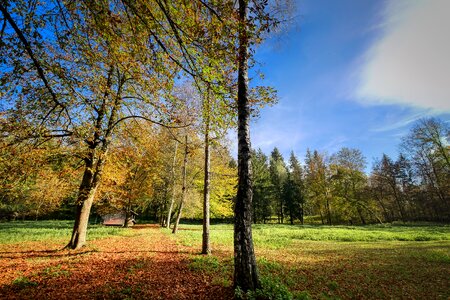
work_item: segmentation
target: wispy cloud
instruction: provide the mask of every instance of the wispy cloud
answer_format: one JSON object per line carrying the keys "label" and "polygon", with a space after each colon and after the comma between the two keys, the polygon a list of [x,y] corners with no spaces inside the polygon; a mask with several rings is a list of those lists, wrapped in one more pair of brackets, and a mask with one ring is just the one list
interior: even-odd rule
{"label": "wispy cloud", "polygon": [[427,109],[429,110],[422,110],[418,112],[417,111],[403,117],[399,119],[400,118],[395,118],[395,120],[391,122],[387,120],[381,125],[371,129],[372,132],[385,132],[392,131],[400,129],[403,129],[408,126],[412,124],[416,121],[427,116],[433,115],[432,110]]}
{"label": "wispy cloud", "polygon": [[450,0],[445,0],[391,0],[387,4],[383,22],[381,26],[384,33],[381,38],[376,41],[366,54],[366,62],[362,69],[362,80],[357,92],[358,98],[365,102],[385,104],[396,104],[435,109],[441,111],[450,111],[450,61],[449,57],[450,49],[450,19],[447,14],[450,10]]}

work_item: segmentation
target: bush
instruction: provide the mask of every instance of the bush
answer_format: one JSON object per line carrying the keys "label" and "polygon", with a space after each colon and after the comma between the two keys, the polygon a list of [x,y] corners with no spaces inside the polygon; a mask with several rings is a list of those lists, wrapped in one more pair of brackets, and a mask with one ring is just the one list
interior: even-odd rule
{"label": "bush", "polygon": [[263,276],[261,279],[261,288],[251,291],[244,292],[238,286],[235,290],[235,299],[256,300],[291,300],[295,299],[300,300],[306,300],[311,299],[309,294],[307,292],[303,292],[292,294],[289,290],[277,277],[267,276]]}

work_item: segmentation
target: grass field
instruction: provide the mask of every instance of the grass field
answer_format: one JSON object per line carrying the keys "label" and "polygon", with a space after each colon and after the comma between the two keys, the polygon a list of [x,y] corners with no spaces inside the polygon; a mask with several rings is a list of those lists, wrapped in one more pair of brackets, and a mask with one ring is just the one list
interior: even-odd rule
{"label": "grass field", "polygon": [[[260,270],[263,280],[271,289],[286,288],[297,298],[329,299],[385,299],[390,298],[401,299],[448,299],[450,295],[450,226],[410,225],[334,226],[259,225],[253,227],[254,242]],[[232,257],[233,229],[232,225],[214,225],[211,231],[213,257],[209,258],[198,256],[192,256],[192,267],[208,273],[216,281],[231,285],[232,271]],[[191,225],[184,225],[177,236],[173,237],[180,245],[193,249],[201,249],[201,226]],[[283,290],[277,292],[284,294]]]}
{"label": "grass field", "polygon": [[[232,295],[233,249],[233,225],[212,225],[211,232],[213,255],[208,257],[200,255],[202,230],[200,225],[181,225],[178,234],[174,237],[168,230],[154,226],[129,229],[91,226],[88,235],[89,245],[81,251],[60,250],[69,239],[72,222],[64,221],[25,222],[0,223],[0,265],[3,271],[0,275],[0,295],[15,295],[19,298],[37,298],[44,296],[49,299],[61,297],[62,290],[54,286],[72,286],[64,293],[67,299],[72,291],[78,299],[80,288],[77,284],[88,281],[89,285],[81,298],[132,299],[209,299],[213,294],[215,299],[227,299]],[[420,225],[322,226],[271,225],[254,225],[253,234],[259,269],[264,288],[249,297],[269,296],[276,299],[450,299],[450,226]],[[173,278],[178,272],[183,276]],[[83,268],[90,269],[87,275]],[[179,280],[174,289],[174,281]]]}
{"label": "grass field", "polygon": [[[0,223],[0,244],[7,244],[28,242],[35,241],[51,241],[56,242],[60,241],[65,242],[69,242],[72,233],[73,221],[23,221],[19,222],[12,222]],[[126,235],[130,232],[119,227],[107,227],[100,225],[91,225],[89,228],[88,240],[93,240],[103,238],[110,236]]]}

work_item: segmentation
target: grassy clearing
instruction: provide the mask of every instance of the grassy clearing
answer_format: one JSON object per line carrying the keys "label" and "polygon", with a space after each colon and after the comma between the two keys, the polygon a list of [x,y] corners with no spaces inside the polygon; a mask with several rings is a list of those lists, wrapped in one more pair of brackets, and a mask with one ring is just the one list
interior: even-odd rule
{"label": "grassy clearing", "polygon": [[[342,226],[296,226],[271,224],[267,225],[255,225],[253,232],[257,257],[263,288],[255,293],[245,294],[238,290],[236,296],[243,296],[249,299],[263,298],[276,299],[450,299],[450,226],[438,226],[410,224],[378,225],[360,227]],[[111,227],[91,226],[88,236],[90,240],[99,239],[79,253],[47,251],[49,242],[66,242],[70,237],[72,222],[68,221],[25,222],[0,223],[0,246],[5,250],[0,261],[10,271],[3,279],[14,290],[32,290],[37,284],[48,287],[71,280],[80,275],[98,279],[98,285],[107,288],[100,275],[109,270],[114,279],[120,271],[123,276],[123,282],[111,285],[111,295],[127,298],[130,293],[141,294],[155,289],[142,288],[150,281],[134,282],[130,291],[129,281],[147,277],[152,280],[161,279],[177,254],[173,242],[178,243],[184,264],[187,260],[188,275],[208,280],[208,284],[222,291],[231,290],[233,271],[233,225],[212,225],[211,232],[213,256],[200,256],[202,230],[200,225],[181,225],[178,234],[174,236],[168,230],[155,227],[133,230]],[[171,274],[159,284],[162,293],[172,285],[173,278]],[[87,275],[79,271],[87,266],[95,268]],[[181,288],[186,286],[186,281],[180,281],[177,286]],[[31,254],[29,249],[39,249]],[[37,241],[30,244],[24,243],[30,241]]]}
{"label": "grassy clearing", "polygon": [[[264,288],[255,294],[245,295],[249,299],[272,295],[276,295],[273,299],[347,299],[351,298],[364,299],[405,298],[430,299],[448,299],[450,295],[450,226],[429,226],[409,224],[358,226],[317,226],[261,225],[254,225],[253,233],[259,268]],[[210,231],[214,257],[195,256],[191,257],[191,265],[194,270],[207,273],[218,285],[229,285],[232,281],[232,260],[233,230],[232,225],[213,225]],[[178,235],[173,238],[183,247],[199,251],[201,247],[201,225],[182,225]]]}
{"label": "grassy clearing", "polygon": [[[356,226],[321,226],[279,225],[272,224],[268,225],[260,224],[253,225],[253,234],[255,246],[257,247],[274,249],[285,248],[299,240],[317,241],[348,242],[375,242],[398,241],[450,241],[450,226],[446,226],[384,225]],[[232,244],[233,238],[233,226],[229,224],[213,225],[210,233],[212,242],[218,245],[228,245]],[[198,245],[201,241],[201,226],[197,225],[186,225],[182,224],[178,240],[185,246],[191,246]]]}
{"label": "grassy clearing", "polygon": [[[55,221],[20,221],[0,223],[0,244],[9,244],[36,241],[50,241],[55,242],[64,241],[68,241],[70,238],[73,225],[73,221]],[[90,225],[88,230],[88,240],[92,240],[120,235],[130,235],[130,230],[118,227],[107,227],[100,225]]]}

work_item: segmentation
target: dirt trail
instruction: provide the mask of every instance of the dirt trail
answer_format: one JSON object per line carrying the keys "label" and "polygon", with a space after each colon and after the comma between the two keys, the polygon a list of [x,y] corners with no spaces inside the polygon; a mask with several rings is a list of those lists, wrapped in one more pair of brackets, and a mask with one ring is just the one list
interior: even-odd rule
{"label": "dirt trail", "polygon": [[24,245],[17,245],[6,251],[0,248],[0,299],[230,299],[232,295],[231,289],[211,284],[207,275],[189,269],[189,256],[199,254],[181,251],[173,240],[161,231],[159,226],[145,225],[133,227],[133,236],[114,237],[90,242],[89,246],[79,251],[56,251],[56,245],[45,245],[41,242],[31,243]]}

